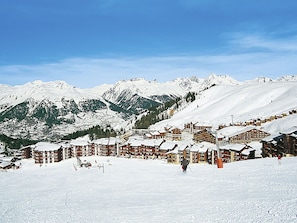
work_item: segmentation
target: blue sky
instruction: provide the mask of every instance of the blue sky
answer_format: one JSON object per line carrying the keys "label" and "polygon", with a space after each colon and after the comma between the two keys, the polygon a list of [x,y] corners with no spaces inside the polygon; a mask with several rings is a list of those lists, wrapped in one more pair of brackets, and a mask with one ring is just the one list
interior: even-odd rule
{"label": "blue sky", "polygon": [[206,77],[213,73],[229,75],[240,81],[252,79],[261,76],[276,78],[283,75],[297,75],[297,1],[293,0],[280,1],[276,0],[158,0],[0,0],[0,84],[17,85],[36,80],[48,81],[63,80],[75,86],[84,88],[96,86],[105,83],[114,83],[119,80],[141,77],[151,80],[156,79],[161,82],[172,80],[178,77],[188,77],[193,76]]}

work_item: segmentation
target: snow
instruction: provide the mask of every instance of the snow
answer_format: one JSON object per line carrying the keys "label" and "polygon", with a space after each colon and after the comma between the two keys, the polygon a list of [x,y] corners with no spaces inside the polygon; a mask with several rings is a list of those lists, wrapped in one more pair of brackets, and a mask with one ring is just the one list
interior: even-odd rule
{"label": "snow", "polygon": [[36,145],[35,150],[38,151],[55,151],[61,148],[61,146],[53,143],[45,142],[38,142]]}
{"label": "snow", "polygon": [[212,87],[198,95],[195,101],[179,111],[178,109],[171,118],[157,123],[151,126],[150,129],[153,130],[163,129],[169,126],[175,126],[182,129],[185,123],[196,123],[206,125],[210,125],[216,128],[221,124],[226,125],[234,123],[245,123],[245,122],[257,119],[265,119],[286,113],[288,116],[266,123],[262,124],[263,130],[270,133],[276,133],[291,126],[293,123],[297,123],[297,114],[289,114],[290,111],[297,109],[296,101],[297,97],[297,81],[289,81],[285,82],[266,82],[262,83],[254,82],[249,82],[236,85],[222,85]]}
{"label": "snow", "polygon": [[70,141],[70,145],[77,146],[88,146],[89,144],[88,140],[80,139],[75,139]]}
{"label": "snow", "polygon": [[[76,164],[76,158],[44,166],[35,165],[32,160],[23,160],[21,169],[4,172],[0,172],[0,198],[0,222],[7,222],[146,222],[276,222],[297,222],[296,206],[297,202],[297,158],[283,158],[280,166],[276,158],[270,158],[251,160],[224,164],[224,168],[219,169],[215,166],[202,164],[190,164],[187,173],[182,173],[180,166],[166,163],[159,160],[149,160],[129,159],[110,157],[86,157],[94,165],[89,169],[80,167],[76,172],[72,164]],[[104,165],[104,172],[95,165],[95,159],[97,164]]]}
{"label": "snow", "polygon": [[[182,103],[178,109],[172,108],[167,111],[175,110],[174,115],[169,119],[158,123],[152,126],[151,130],[160,131],[169,126],[183,128],[184,124],[192,122],[216,127],[222,124],[228,125],[233,122],[238,123],[282,114],[297,109],[296,105],[297,93],[297,76],[285,76],[275,80],[264,78],[259,78],[253,81],[239,82],[226,75],[211,75],[207,78],[180,78],[163,83],[155,81],[149,81],[142,78],[120,81],[114,84],[106,84],[90,89],[80,89],[61,81],[42,82],[36,81],[18,86],[0,85],[0,111],[4,112],[23,102],[29,102],[28,118],[36,107],[42,104],[45,108],[53,106],[60,108],[64,106],[66,102],[74,100],[77,105],[88,100],[99,100],[107,106],[94,112],[67,113],[60,116],[58,120],[69,120],[70,124],[66,122],[60,125],[53,125],[49,134],[45,123],[41,121],[34,124],[25,119],[19,121],[15,119],[6,120],[0,124],[4,134],[13,137],[27,137],[29,132],[31,139],[55,139],[60,135],[64,135],[92,127],[96,125],[109,126],[116,130],[131,130],[136,119],[134,115],[128,118],[109,108],[111,102],[118,104],[120,100],[129,98],[136,94],[145,98],[153,98],[164,95],[183,97],[189,92],[196,92],[194,103]],[[273,122],[263,124],[263,131],[271,133],[277,133],[297,122],[297,113]],[[69,112],[68,106],[65,111]]]}

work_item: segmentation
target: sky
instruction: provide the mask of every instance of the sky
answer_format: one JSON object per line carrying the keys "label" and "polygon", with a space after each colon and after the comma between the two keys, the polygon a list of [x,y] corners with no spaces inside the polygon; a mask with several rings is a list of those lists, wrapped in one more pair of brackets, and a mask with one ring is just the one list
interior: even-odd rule
{"label": "sky", "polygon": [[261,76],[276,78],[285,75],[297,75],[297,2],[293,0],[282,1],[278,0],[243,0],[239,2],[235,0],[222,1],[217,0],[108,0],[1,0],[0,5],[0,84],[18,85],[37,80],[48,81],[63,80],[72,85],[83,88],[93,87],[106,83],[114,83],[120,80],[138,77],[163,82],[180,77],[206,77],[213,73],[218,74],[226,74],[240,81],[253,79]]}

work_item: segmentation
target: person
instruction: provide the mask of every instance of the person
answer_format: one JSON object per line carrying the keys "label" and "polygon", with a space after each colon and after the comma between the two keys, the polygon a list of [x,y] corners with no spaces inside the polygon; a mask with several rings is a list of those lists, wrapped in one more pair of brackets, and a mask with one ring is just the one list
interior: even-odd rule
{"label": "person", "polygon": [[281,154],[278,154],[278,164],[281,165],[281,158],[282,158]]}
{"label": "person", "polygon": [[188,164],[189,164],[189,161],[188,160],[184,158],[181,163],[183,171],[184,172],[186,172]]}

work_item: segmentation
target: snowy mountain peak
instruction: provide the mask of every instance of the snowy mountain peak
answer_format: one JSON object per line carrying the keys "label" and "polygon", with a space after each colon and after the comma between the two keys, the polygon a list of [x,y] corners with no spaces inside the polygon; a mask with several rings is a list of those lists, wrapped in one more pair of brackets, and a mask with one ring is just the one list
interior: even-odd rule
{"label": "snowy mountain peak", "polygon": [[215,124],[229,124],[232,116],[233,121],[245,122],[251,119],[266,118],[270,116],[286,113],[295,109],[297,76],[285,76],[275,81],[267,78],[259,78],[253,81],[241,83],[227,75],[217,75],[213,74],[206,78],[191,77],[187,78],[180,78],[163,83],[147,80],[143,78],[137,78],[119,81],[113,85],[103,85],[90,89],[84,89],[76,88],[63,81],[54,81],[48,82],[36,81],[22,85],[16,86],[0,85],[0,127],[3,133],[11,136],[24,137],[45,137],[51,134],[60,136],[64,134],[98,125],[105,126],[109,125],[116,129],[131,128],[136,116],[152,107],[160,105],[173,99],[180,98],[194,92],[195,96],[193,101],[182,100],[187,104],[180,106],[171,119],[157,124],[159,130],[168,125],[182,126],[188,122],[205,122]]}
{"label": "snowy mountain peak", "polygon": [[35,89],[45,88],[46,89],[56,89],[61,91],[62,90],[66,91],[72,89],[76,87],[70,85],[64,81],[59,80],[47,82],[44,82],[40,80],[35,80],[37,81],[30,82],[22,86]]}
{"label": "snowy mountain peak", "polygon": [[233,78],[227,75],[220,75],[212,74],[207,78],[206,77],[205,81],[211,83],[211,84],[222,85],[237,85],[241,82],[239,82]]}
{"label": "snowy mountain peak", "polygon": [[287,75],[280,77],[276,80],[281,82],[286,81],[297,81],[297,75]]}

